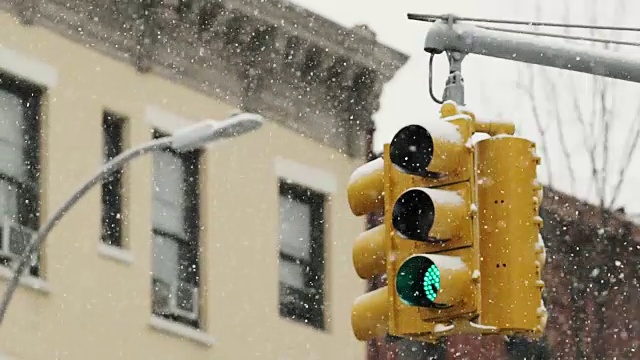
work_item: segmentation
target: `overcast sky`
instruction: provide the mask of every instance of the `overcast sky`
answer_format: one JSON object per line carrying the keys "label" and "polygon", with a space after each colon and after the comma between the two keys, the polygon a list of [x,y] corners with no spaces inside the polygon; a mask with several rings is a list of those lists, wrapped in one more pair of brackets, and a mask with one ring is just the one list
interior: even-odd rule
{"label": "overcast sky", "polygon": [[[390,140],[398,129],[407,124],[436,119],[439,107],[430,98],[428,92],[428,54],[422,50],[423,41],[430,24],[405,19],[408,12],[435,14],[453,13],[460,16],[528,20],[542,19],[548,21],[637,26],[637,21],[632,15],[640,10],[640,4],[633,0],[589,0],[581,1],[559,0],[522,1],[496,0],[458,0],[436,1],[416,0],[394,1],[348,0],[291,0],[296,3],[348,27],[358,24],[368,24],[376,33],[379,41],[395,48],[410,56],[410,60],[384,89],[380,109],[374,116],[378,129],[374,145],[377,151]],[[543,182],[548,183],[550,172],[553,187],[585,199],[595,200],[595,182],[591,174],[583,129],[572,112],[573,100],[568,94],[579,93],[580,104],[588,118],[598,119],[596,109],[591,109],[590,76],[553,69],[542,69],[547,80],[558,83],[556,100],[549,96],[550,90],[536,72],[536,102],[547,137],[546,145],[550,167],[540,166],[538,170]],[[481,118],[506,118],[516,123],[518,135],[527,137],[542,145],[532,113],[532,106],[525,94],[515,86],[519,77],[526,80],[529,72],[538,71],[510,61],[471,55],[462,62],[467,106]],[[625,150],[624,139],[640,111],[638,105],[640,86],[615,80],[608,95],[616,111],[612,111],[613,123],[607,160],[601,156],[598,162],[608,167],[607,191],[613,194]],[[635,184],[640,184],[640,156],[635,156],[617,205],[625,205],[627,212],[640,212],[640,198]],[[445,54],[435,57],[434,85],[436,96],[441,96],[448,69]],[[563,156],[561,144],[558,140],[562,134],[566,139],[566,148],[572,154],[568,162]],[[552,120],[556,103],[560,104],[561,122]],[[608,38],[611,34],[604,32],[592,34],[578,33]],[[602,125],[596,125],[594,134],[602,134]],[[635,50],[627,47],[620,50],[627,52]],[[568,168],[574,175],[574,186]],[[625,40],[640,40],[627,36]],[[600,141],[601,136],[596,136],[593,141]]]}
{"label": "overcast sky", "polygon": [[[510,15],[508,11],[497,12],[488,10],[487,1],[452,0],[440,1],[409,0],[403,1],[332,0],[294,0],[294,2],[348,27],[363,23],[371,27],[376,33],[379,41],[395,48],[410,56],[409,61],[384,90],[380,111],[374,116],[379,130],[376,136],[376,146],[379,150],[383,143],[388,141],[399,128],[406,124],[415,122],[418,116],[430,117],[438,112],[438,105],[431,101],[428,92],[428,56],[422,49],[425,34],[428,28],[428,23],[406,20],[407,12],[436,14],[451,13],[478,16],[500,17],[504,15]],[[481,88],[480,82],[498,79],[500,68],[504,65],[504,61],[488,61],[479,58],[464,62],[464,68],[470,70],[464,74],[467,83],[472,85],[467,89],[470,107],[481,100],[473,98],[474,89]],[[446,57],[442,55],[435,58],[436,70],[439,74],[434,77],[434,84],[439,97],[446,79],[447,66]],[[489,65],[496,74],[484,72],[482,78],[470,69],[478,59],[485,66]],[[491,0],[492,8],[504,8],[511,2],[503,0]]]}

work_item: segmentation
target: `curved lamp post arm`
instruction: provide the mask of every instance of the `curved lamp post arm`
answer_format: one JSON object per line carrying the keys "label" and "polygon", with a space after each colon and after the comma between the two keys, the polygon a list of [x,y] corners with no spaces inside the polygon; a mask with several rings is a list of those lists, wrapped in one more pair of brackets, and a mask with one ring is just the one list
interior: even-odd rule
{"label": "curved lamp post arm", "polygon": [[187,151],[217,140],[236,137],[253,131],[261,127],[264,121],[263,117],[258,114],[250,113],[239,113],[221,121],[208,120],[185,128],[175,133],[171,136],[153,140],[135,148],[129,149],[108,162],[90,179],[73,194],[49,219],[46,224],[39,229],[35,237],[29,244],[19,261],[0,305],[0,325],[4,319],[10,301],[19,284],[20,278],[25,271],[33,254],[37,251],[50,231],[62,218],[89,190],[106,176],[121,168],[128,162],[138,157],[151,152],[172,148],[178,151]]}
{"label": "curved lamp post arm", "polygon": [[159,139],[153,140],[138,147],[127,150],[106,163],[99,171],[73,194],[49,219],[46,224],[39,229],[35,237],[29,244],[19,261],[19,263],[6,290],[0,305],[0,325],[3,321],[10,301],[19,284],[20,278],[25,271],[30,262],[32,256],[40,247],[46,237],[51,230],[82,197],[95,185],[101,182],[103,178],[120,169],[128,162],[147,153],[171,148],[173,137],[165,137]]}

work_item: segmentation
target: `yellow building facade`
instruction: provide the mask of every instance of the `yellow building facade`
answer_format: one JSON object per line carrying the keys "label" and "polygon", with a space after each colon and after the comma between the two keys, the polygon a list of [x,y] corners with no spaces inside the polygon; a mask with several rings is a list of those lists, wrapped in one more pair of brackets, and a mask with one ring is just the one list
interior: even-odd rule
{"label": "yellow building facade", "polygon": [[[149,141],[158,134],[167,135],[205,118],[223,119],[236,110],[249,110],[262,114],[268,122],[256,132],[212,144],[186,156],[166,151],[133,160],[117,178],[111,177],[84,197],[47,238],[37,263],[23,279],[0,329],[0,359],[365,359],[365,346],[351,335],[350,306],[366,285],[352,273],[351,242],[364,229],[364,222],[350,215],[344,188],[352,171],[364,161],[364,141],[368,129],[345,123],[333,112],[314,118],[300,111],[293,117],[271,105],[270,97],[283,98],[266,87],[257,101],[254,81],[241,80],[253,90],[241,92],[199,89],[198,77],[184,72],[179,75],[159,65],[159,50],[142,62],[139,56],[121,56],[99,44],[101,38],[67,33],[58,29],[50,14],[67,12],[55,0],[38,6],[7,1],[0,6],[0,154],[0,188],[3,233],[0,257],[0,289],[4,293],[20,245],[7,227],[27,235],[37,228],[115,153]],[[382,86],[407,58],[374,42],[373,66],[385,59],[392,65],[375,75],[375,91],[366,98],[375,102]],[[280,109],[310,109],[306,104],[286,103]],[[346,55],[355,54],[340,44],[335,50]],[[235,2],[214,2],[235,10]],[[317,127],[323,119],[335,122]],[[331,44],[333,40],[306,38]]]}

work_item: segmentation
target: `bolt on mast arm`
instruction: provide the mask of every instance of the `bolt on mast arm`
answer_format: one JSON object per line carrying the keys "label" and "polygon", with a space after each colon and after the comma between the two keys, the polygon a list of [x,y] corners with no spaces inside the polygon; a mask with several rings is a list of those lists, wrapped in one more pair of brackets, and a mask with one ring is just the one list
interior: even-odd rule
{"label": "bolt on mast arm", "polygon": [[433,54],[457,52],[464,54],[475,54],[540,65],[640,83],[640,58],[611,51],[602,50],[535,37],[485,29],[467,24],[448,22],[438,20],[431,26],[426,36],[424,50]]}

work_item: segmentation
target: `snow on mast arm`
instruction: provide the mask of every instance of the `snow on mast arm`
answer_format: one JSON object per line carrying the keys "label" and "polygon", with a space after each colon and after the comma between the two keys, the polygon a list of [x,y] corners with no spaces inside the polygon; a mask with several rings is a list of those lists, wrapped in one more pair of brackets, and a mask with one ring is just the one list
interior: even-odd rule
{"label": "snow on mast arm", "polygon": [[425,38],[424,51],[434,54],[457,52],[463,54],[475,54],[540,65],[639,83],[640,79],[640,58],[625,54],[576,45],[554,40],[487,29],[463,23],[450,23],[438,20],[430,28]]}

